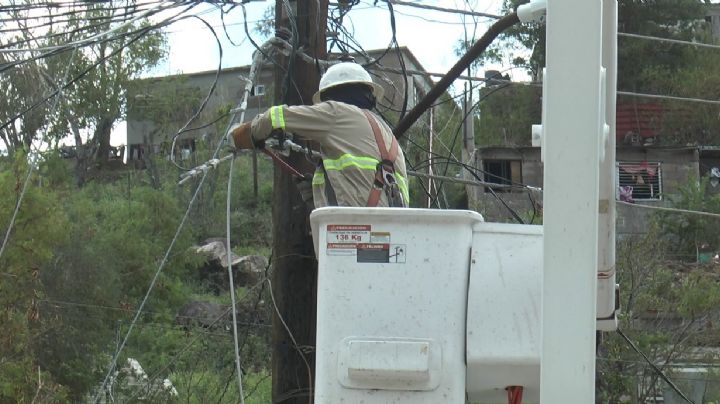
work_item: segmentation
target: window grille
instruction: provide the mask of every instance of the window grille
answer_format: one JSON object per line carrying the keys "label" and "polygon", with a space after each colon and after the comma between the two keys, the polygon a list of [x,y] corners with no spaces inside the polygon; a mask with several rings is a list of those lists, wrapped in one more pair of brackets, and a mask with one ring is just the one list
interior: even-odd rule
{"label": "window grille", "polygon": [[634,200],[662,200],[662,168],[660,162],[616,162],[617,199],[630,202]]}
{"label": "window grille", "polygon": [[[518,184],[522,184],[522,162],[519,160],[483,160],[483,168],[485,180],[487,182],[505,185]],[[495,192],[509,192],[516,188],[495,188]],[[485,192],[490,192],[487,188]]]}

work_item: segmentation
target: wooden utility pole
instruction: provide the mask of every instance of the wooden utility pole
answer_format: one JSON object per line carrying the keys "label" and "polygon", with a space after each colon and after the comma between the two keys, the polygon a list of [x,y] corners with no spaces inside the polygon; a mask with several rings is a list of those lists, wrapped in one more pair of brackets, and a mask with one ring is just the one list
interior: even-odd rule
{"label": "wooden utility pole", "polygon": [[[273,222],[273,257],[272,286],[276,304],[283,321],[276,315],[273,321],[272,337],[273,341],[272,367],[273,403],[313,403],[314,363],[317,262],[315,258],[308,218],[309,209],[301,198],[294,178],[276,166],[274,175]],[[327,59],[325,34],[327,22],[328,0],[310,1],[276,0],[275,10],[276,14],[275,26],[278,33],[294,45],[298,52],[304,52],[318,59]],[[316,65],[307,63],[292,55],[279,61],[284,68],[276,68],[275,98],[279,103],[291,105],[312,104],[311,97],[318,88],[320,73]],[[312,174],[314,167],[304,156],[295,154],[290,156],[288,162],[304,174]]]}

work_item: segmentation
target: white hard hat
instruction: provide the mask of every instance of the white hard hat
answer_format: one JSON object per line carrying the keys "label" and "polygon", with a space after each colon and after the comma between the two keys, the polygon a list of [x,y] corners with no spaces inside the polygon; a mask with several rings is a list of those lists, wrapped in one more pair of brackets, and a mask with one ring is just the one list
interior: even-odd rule
{"label": "white hard hat", "polygon": [[373,94],[378,101],[383,96],[384,90],[380,85],[374,83],[368,72],[361,65],[351,62],[341,62],[330,67],[321,78],[318,91],[313,96],[313,102],[317,103],[321,102],[320,93],[330,88],[345,84],[356,83],[361,83],[366,84],[372,88]]}

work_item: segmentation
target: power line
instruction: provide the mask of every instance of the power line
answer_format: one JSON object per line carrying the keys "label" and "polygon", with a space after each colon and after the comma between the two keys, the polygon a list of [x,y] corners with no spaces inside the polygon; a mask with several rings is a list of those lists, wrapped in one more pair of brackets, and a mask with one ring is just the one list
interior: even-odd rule
{"label": "power line", "polygon": [[663,371],[659,368],[636,346],[632,340],[624,334],[619,327],[616,331],[631,347],[635,352],[641,355],[646,362],[650,365],[660,378],[664,380],[680,397],[690,404],[696,404],[691,400],[665,375]]}
{"label": "power line", "polygon": [[[183,19],[178,17],[183,14],[194,8],[197,4],[191,3],[184,1],[175,4],[172,8],[176,8],[187,4],[187,7],[174,15],[163,20],[158,23],[148,26],[138,28],[138,29],[92,41],[81,40],[83,46],[89,46],[109,42],[131,36],[135,34],[143,34],[158,28],[166,26]],[[50,57],[71,49],[71,47],[66,45],[59,45],[54,49],[45,52],[37,56],[31,57],[27,59],[4,63],[0,64],[0,72],[13,68],[21,64],[44,58]],[[170,10],[170,7],[164,10]]]}
{"label": "power line", "polygon": [[131,25],[139,20],[169,9],[177,7],[175,4],[163,7],[163,3],[162,3],[134,17],[130,20],[108,30],[80,40],[66,43],[62,45],[49,46],[30,49],[20,48],[0,48],[0,53],[11,53],[26,52],[30,50],[35,51],[55,51],[64,48],[75,46],[81,46],[98,41],[104,37]]}
{"label": "power line", "polygon": [[[95,309],[107,311],[112,311],[125,313],[129,313],[131,311],[126,308],[115,306],[101,305],[89,303],[71,301],[52,299],[40,299],[38,303],[45,303],[54,308],[70,308],[68,307]],[[177,314],[174,318],[185,320],[199,320],[206,318],[202,316],[186,316]],[[268,327],[268,325],[257,323],[247,323],[238,321],[237,324],[248,327]],[[162,312],[145,310],[143,314],[158,315],[163,315],[168,314]],[[253,289],[258,285],[254,285],[250,288]],[[262,280],[257,283],[260,284],[265,281]],[[167,325],[163,323],[153,323],[156,324]]]}
{"label": "power line", "polygon": [[[63,13],[32,16],[29,15],[21,16],[16,13],[10,18],[4,18],[0,19],[0,23],[7,22],[12,22],[18,27],[14,28],[6,28],[0,29],[0,33],[5,33],[17,31],[26,31],[35,30],[39,28],[47,27],[51,28],[56,25],[61,25],[65,23],[84,21],[104,21],[104,25],[117,21],[127,21],[128,17],[143,11],[143,7],[149,6],[162,2],[159,0],[155,0],[151,2],[136,4],[126,7],[76,9]],[[48,20],[37,25],[27,25],[28,21],[35,21],[37,20]],[[115,10],[122,10],[125,12],[114,14]],[[87,16],[91,13],[95,13],[97,15]],[[6,47],[10,45],[6,44],[1,47]],[[26,24],[21,24],[23,20]],[[60,17],[69,17],[67,18],[58,18]]]}
{"label": "power line", "polygon": [[637,208],[654,210],[665,211],[676,213],[689,214],[715,218],[720,218],[720,214],[708,212],[682,209],[666,207],[646,205],[631,203],[623,201],[616,201],[616,203],[623,205]]}
{"label": "power line", "polygon": [[[194,338],[187,344],[164,366],[148,379],[152,381],[156,380],[159,376],[165,372],[186,352],[198,341],[200,340],[200,336]],[[226,316],[231,308],[229,306],[228,309],[223,312],[209,324],[209,328],[213,326],[225,316]],[[260,287],[262,292],[265,282],[269,282],[269,278],[267,276],[267,267],[266,270],[266,275],[263,280],[254,285],[252,288]],[[140,389],[136,391],[127,401],[132,402],[136,395],[140,393]],[[246,337],[243,342],[244,346],[247,341],[247,332]]]}
{"label": "power line", "polygon": [[[34,165],[32,162],[28,162],[27,174],[25,179],[12,216],[8,225],[7,230],[0,248],[0,258],[1,258],[6,247],[15,222],[29,184],[29,181],[34,170]],[[51,115],[58,109],[59,101],[63,94],[62,91],[66,86],[66,84],[52,93],[49,97],[55,97],[54,104],[52,107],[53,112]],[[69,62],[64,73],[63,82],[67,82],[69,72],[77,52],[78,47],[76,46],[72,54]],[[47,133],[48,127],[46,125],[45,134],[41,137],[44,139]]]}
{"label": "power line", "polygon": [[525,189],[531,191],[537,191],[541,193],[542,189],[526,185],[501,184],[477,180],[468,180],[446,176],[425,174],[425,173],[414,171],[407,171],[408,175],[416,177],[433,179],[445,181],[453,183],[496,188],[497,189]]}
{"label": "power line", "polygon": [[490,18],[495,19],[499,19],[504,16],[499,15],[465,10],[444,8],[440,7],[427,5],[405,1],[397,0],[386,0],[388,4],[394,4],[403,6],[407,6],[420,9],[424,9],[456,14],[460,14],[472,16]]}
{"label": "power line", "polygon": [[617,91],[617,95],[630,96],[644,98],[679,101],[708,104],[715,105],[720,105],[720,101],[716,100],[703,99],[697,98],[682,97],[667,95],[647,94],[634,92],[624,91]]}
{"label": "power line", "polygon": [[697,47],[701,47],[713,49],[720,49],[720,45],[718,45],[688,41],[666,38],[637,34],[618,32],[618,37],[624,37],[648,40],[669,43],[675,44],[688,45]]}
{"label": "power line", "polygon": [[[140,304],[124,338],[112,360],[100,390],[104,389],[116,364],[120,354],[127,342],[134,326],[142,311],[154,287],[174,245],[177,240],[207,177],[209,170],[204,172],[197,185],[196,189],[180,222],[173,238],[162,260],[159,265],[143,299]],[[258,67],[262,61],[259,55],[255,55],[251,67],[247,86],[246,84],[245,99],[246,99],[255,80],[255,76]],[[217,157],[224,143],[220,140],[213,154],[213,158]],[[227,130],[222,137],[227,137],[234,119],[230,119]],[[245,103],[237,110],[244,111]],[[96,403],[99,398],[99,394],[92,400]],[[230,251],[227,252],[229,258]]]}
{"label": "power line", "polygon": [[[0,32],[17,31],[25,32],[46,26],[52,27],[56,25],[60,25],[59,33],[57,32],[41,36],[35,36],[31,38],[20,39],[0,45],[0,49],[9,48],[9,47],[31,42],[38,42],[41,40],[47,40],[53,38],[72,35],[80,32],[93,30],[107,25],[111,23],[127,21],[127,17],[142,11],[142,9],[136,9],[129,13],[111,15],[99,17],[87,17],[80,19],[83,21],[95,21],[99,20],[104,22],[96,24],[80,26],[74,29],[68,30],[67,27],[59,24],[65,22],[75,22],[79,19],[58,20],[54,19],[44,24],[31,27],[25,26],[10,30],[0,30]],[[44,18],[50,18],[55,16],[53,16]],[[148,2],[148,5],[153,4]]]}

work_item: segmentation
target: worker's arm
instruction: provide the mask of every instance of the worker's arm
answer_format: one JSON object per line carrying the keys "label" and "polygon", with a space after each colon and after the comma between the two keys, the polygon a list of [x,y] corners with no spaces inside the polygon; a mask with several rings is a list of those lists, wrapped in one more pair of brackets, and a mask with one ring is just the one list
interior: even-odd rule
{"label": "worker's arm", "polygon": [[269,110],[253,119],[251,127],[252,138],[258,141],[266,139],[274,130],[280,130],[296,134],[306,139],[322,141],[327,134],[332,132],[337,122],[341,117],[337,110],[335,103],[325,102],[311,106],[288,106],[284,105],[271,107]]}
{"label": "worker's arm", "polygon": [[239,149],[251,149],[255,147],[255,142],[251,134],[251,122],[246,122],[232,128],[231,133],[234,143],[235,147]]}
{"label": "worker's arm", "polygon": [[254,118],[252,122],[247,122],[237,126],[231,130],[236,148],[249,149],[254,147],[257,143],[266,139],[274,130],[280,130],[297,134],[308,140],[320,140],[333,130],[337,120],[341,118],[334,103],[327,102],[309,106],[273,106],[265,112]]}

